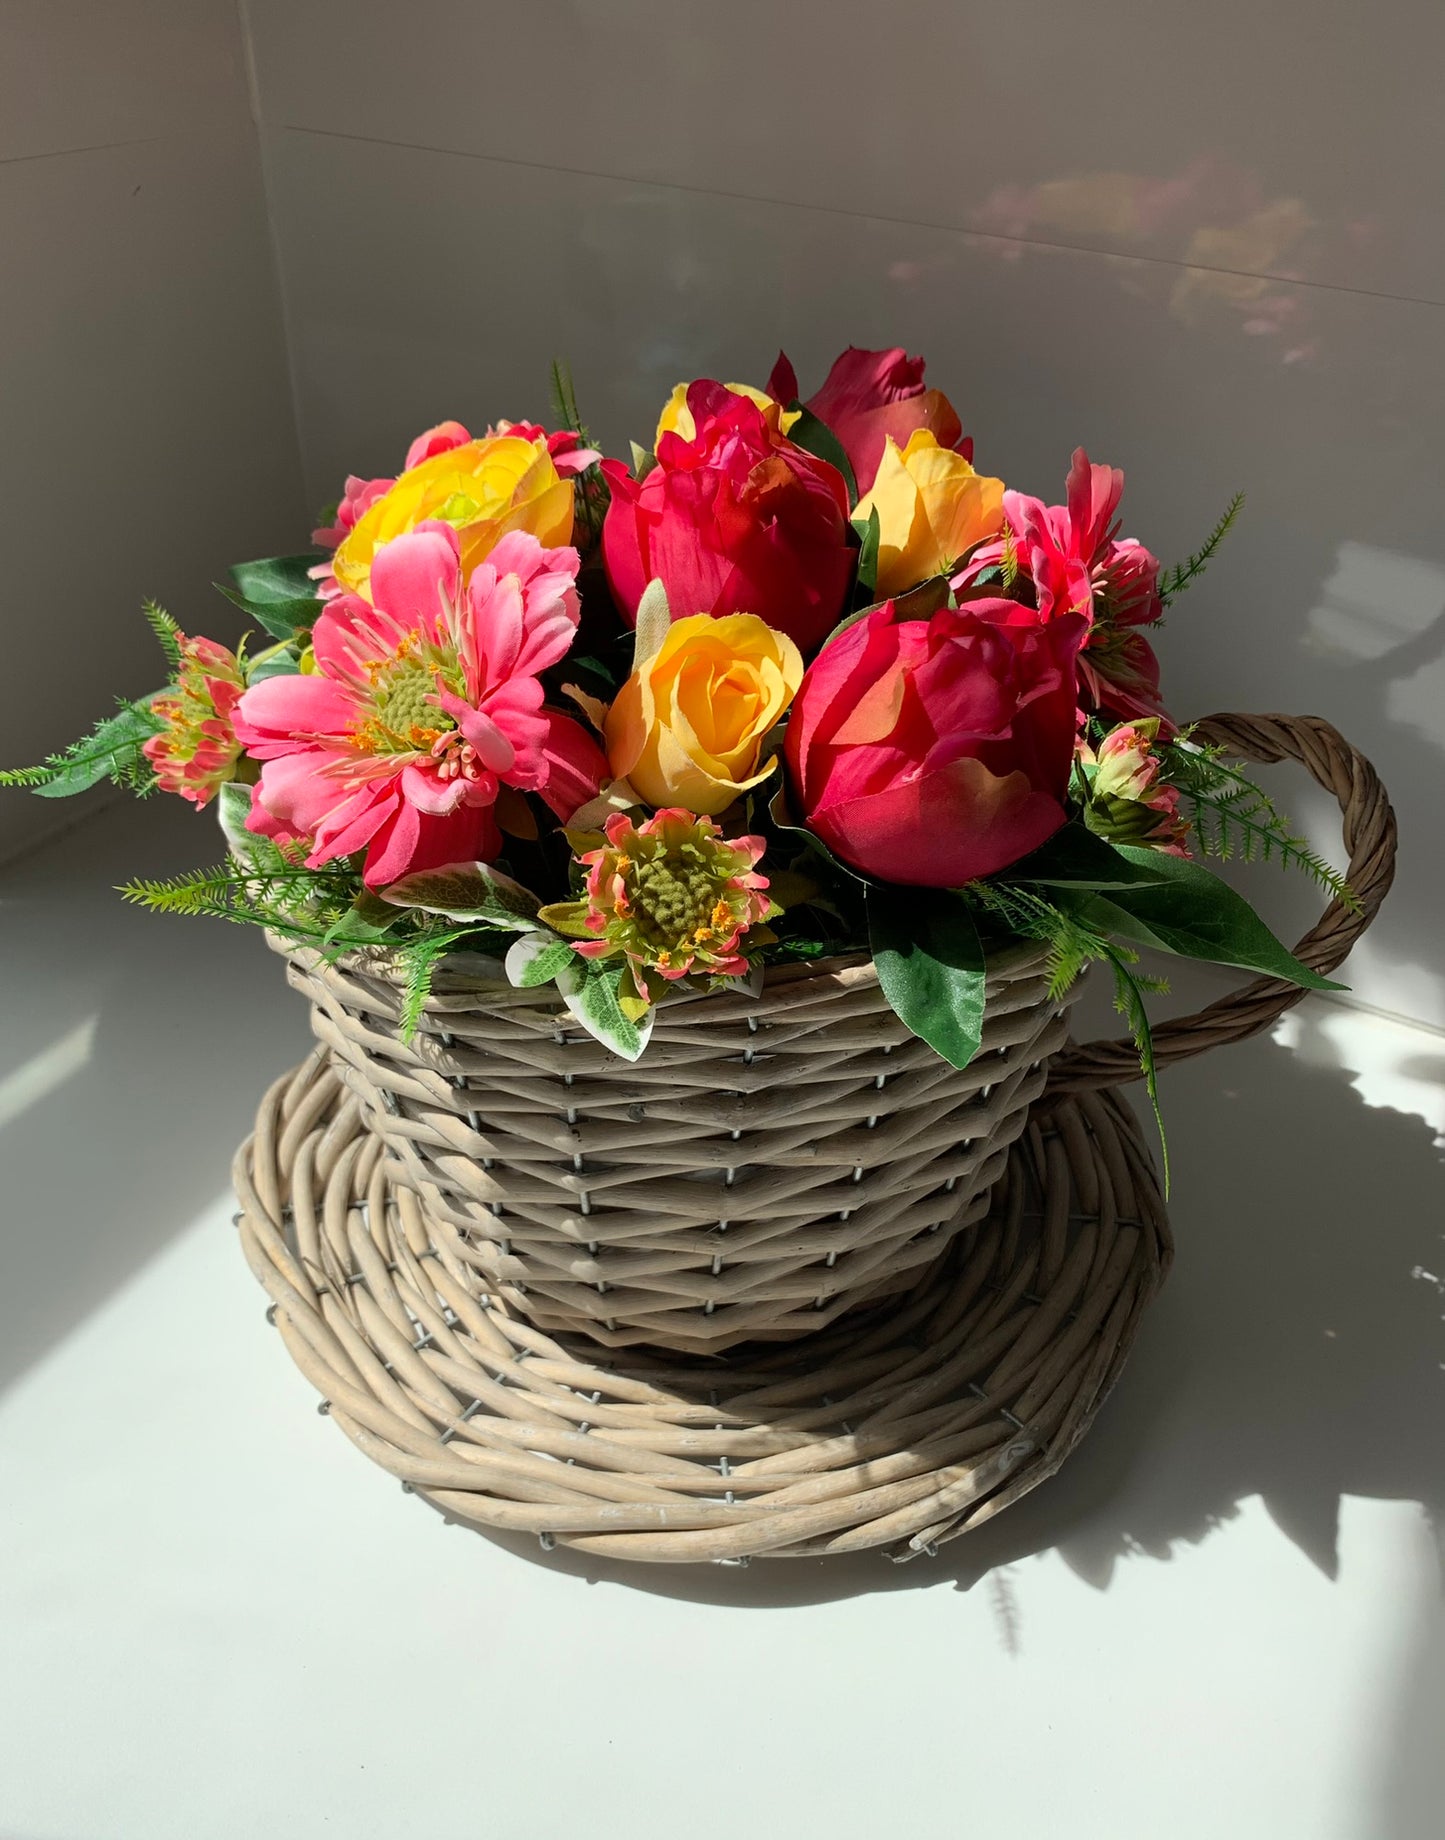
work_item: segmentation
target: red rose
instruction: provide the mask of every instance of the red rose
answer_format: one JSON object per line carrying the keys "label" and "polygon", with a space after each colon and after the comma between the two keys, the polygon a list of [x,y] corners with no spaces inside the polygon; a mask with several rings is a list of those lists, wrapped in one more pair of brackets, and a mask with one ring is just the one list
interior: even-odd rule
{"label": "red rose", "polygon": [[846,485],[836,469],[786,440],[777,431],[777,408],[764,412],[755,403],[705,379],[691,384],[686,398],[698,432],[691,441],[669,431],[657,443],[657,463],[639,482],[617,460],[602,463],[613,494],[603,527],[603,558],[613,593],[630,623],[649,580],[662,579],[673,617],[751,613],[790,637],[805,651],[818,645],[841,615],[853,572]]}
{"label": "red rose", "polygon": [[[963,435],[959,417],[943,392],[923,386],[924,360],[908,357],[902,347],[878,351],[849,347],[834,363],[821,389],[803,405],[832,431],[846,451],[861,499],[872,487],[889,435],[902,450],[913,432],[921,428],[933,433],[940,446],[957,451],[971,462],[974,442]],[[799,399],[796,374],[786,355],[781,352],[767,385],[769,395],[785,406]]]}
{"label": "red rose", "polygon": [[1083,616],[1060,616],[1042,626],[1031,612],[1005,599],[982,599],[922,620],[900,619],[891,601],[841,633],[809,667],[795,699],[786,734],[786,760],[799,815],[838,858],[866,874],[894,883],[953,888],[1001,870],[1035,849],[1062,825],[1075,740],[1076,658],[1088,628]]}

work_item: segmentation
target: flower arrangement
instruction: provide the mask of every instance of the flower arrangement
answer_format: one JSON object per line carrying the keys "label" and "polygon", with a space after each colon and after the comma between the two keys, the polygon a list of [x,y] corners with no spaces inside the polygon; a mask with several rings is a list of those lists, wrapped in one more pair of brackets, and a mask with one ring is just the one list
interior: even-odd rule
{"label": "flower arrangement", "polygon": [[1196,556],[1168,571],[1118,521],[1124,475],[1076,451],[1058,505],[1021,493],[979,469],[954,407],[903,351],[847,350],[807,400],[785,356],[762,388],[704,380],[679,385],[663,408],[652,445],[621,462],[593,448],[558,366],[556,429],[499,421],[479,437],[448,421],[417,437],[395,478],[349,478],[303,554],[238,565],[225,592],[267,638],[259,650],[186,634],[156,605],[145,610],[170,663],[169,681],[42,766],[0,775],[50,798],[106,780],[217,806],[229,856],[204,873],[121,891],[146,906],[258,924],[330,956],[371,948],[394,956],[414,1027],[439,959],[462,952],[498,957],[516,986],[554,985],[577,1022],[629,1061],[643,1053],[658,1004],[759,980],[768,962],[870,953],[886,997],[906,1023],[956,1067],[978,1050],[988,957],[1021,938],[1044,943],[1055,994],[1094,959],[1108,965],[1154,1092],[1142,947],[1326,988],[1199,859],[1237,854],[1294,864],[1348,902],[1350,893],[1234,764],[1196,742],[1165,708],[1152,636],[1167,608],[1203,571],[1238,511],[1237,498]]}

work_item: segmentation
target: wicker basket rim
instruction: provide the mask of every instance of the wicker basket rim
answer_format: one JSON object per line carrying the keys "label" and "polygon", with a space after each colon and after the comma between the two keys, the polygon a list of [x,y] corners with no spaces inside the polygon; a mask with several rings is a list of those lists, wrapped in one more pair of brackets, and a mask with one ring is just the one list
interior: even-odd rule
{"label": "wicker basket rim", "polygon": [[[766,965],[762,982],[763,994],[810,984],[821,995],[827,990],[842,992],[877,984],[878,974],[872,955],[863,951],[818,959],[800,959]],[[433,989],[455,995],[467,990],[514,989],[507,979],[500,958],[460,950],[439,960],[433,975]],[[987,972],[990,979],[1016,980],[1041,968],[1047,958],[1047,945],[1025,939],[988,954]],[[359,948],[329,962],[337,970],[379,977],[398,988],[404,984],[394,953],[383,946]],[[715,1002],[738,994],[735,990],[679,993],[678,997],[663,1000],[669,1008],[675,1003]],[[284,955],[310,956],[314,950],[271,933],[272,945]],[[548,993],[545,986],[530,993],[544,1001]]]}

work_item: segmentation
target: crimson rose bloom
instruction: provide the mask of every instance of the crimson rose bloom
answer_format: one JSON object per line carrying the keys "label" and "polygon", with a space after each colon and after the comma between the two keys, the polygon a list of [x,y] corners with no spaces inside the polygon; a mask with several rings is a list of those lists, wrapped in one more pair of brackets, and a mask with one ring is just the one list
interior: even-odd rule
{"label": "crimson rose bloom", "polygon": [[787,727],[786,758],[794,796],[806,824],[839,859],[868,875],[900,884],[955,887],[999,871],[1035,849],[1062,825],[1075,740],[1076,658],[1088,627],[1081,615],[1062,615],[1041,626],[1033,613],[1006,599],[981,599],[923,620],[899,618],[891,601],[844,631],[824,649],[803,677]]}
{"label": "crimson rose bloom", "polygon": [[821,643],[841,614],[853,572],[846,485],[836,469],[788,441],[777,432],[778,409],[764,410],[713,381],[701,380],[690,385],[686,399],[698,432],[691,441],[668,431],[657,443],[657,464],[639,482],[617,460],[602,463],[613,494],[602,532],[603,559],[614,596],[630,623],[649,580],[662,579],[673,617],[750,613],[792,638],[805,652]]}
{"label": "crimson rose bloom", "polygon": [[[872,489],[888,436],[903,450],[911,434],[922,428],[932,433],[941,447],[954,450],[972,462],[973,440],[963,436],[960,419],[943,392],[923,386],[924,360],[907,356],[903,348],[872,350],[850,347],[836,359],[821,389],[803,405],[832,431],[848,455],[860,499]],[[799,398],[796,371],[781,351],[767,385],[768,394],[785,406]]]}

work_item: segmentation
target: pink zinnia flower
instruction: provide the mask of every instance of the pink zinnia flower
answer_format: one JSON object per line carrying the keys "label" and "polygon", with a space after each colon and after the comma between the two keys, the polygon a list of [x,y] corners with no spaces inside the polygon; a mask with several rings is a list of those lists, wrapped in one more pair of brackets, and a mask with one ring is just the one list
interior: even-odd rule
{"label": "pink zinnia flower", "polygon": [[430,522],[380,548],[372,566],[373,605],[349,594],[331,600],[313,628],[316,674],[272,677],[248,689],[236,713],[236,731],[251,754],[265,763],[249,827],[260,832],[277,823],[311,840],[310,867],[365,850],[364,881],[377,887],[423,867],[496,857],[502,845],[493,810],[501,785],[540,793],[564,820],[597,791],[608,769],[600,750],[576,721],[544,709],[540,673],[568,652],[579,620],[576,550],[544,547],[527,532],[504,537],[462,588],[457,533],[445,523]]}
{"label": "pink zinnia flower", "polygon": [[1050,506],[1024,493],[1007,491],[1002,495],[1007,534],[976,549],[952,584],[959,590],[975,585],[980,575],[1011,556],[1043,622],[1066,613],[1084,613],[1091,626],[1078,663],[1083,707],[1123,718],[1156,716],[1169,723],[1160,698],[1158,664],[1150,644],[1138,628],[1158,620],[1163,610],[1158,588],[1159,561],[1135,539],[1120,539],[1115,514],[1123,492],[1123,470],[1090,463],[1084,448],[1074,451],[1063,506]]}
{"label": "pink zinnia flower", "polygon": [[713,818],[668,806],[640,824],[628,813],[613,813],[604,827],[605,844],[576,859],[587,872],[584,899],[542,908],[540,918],[571,938],[578,954],[591,959],[624,959],[631,987],[620,994],[625,1011],[641,1013],[670,984],[692,975],[716,979],[745,976],[750,968],[748,950],[772,938],[762,925],[776,910],[768,893],[769,879],[755,871],[766,841],[756,834],[727,839]]}
{"label": "pink zinnia flower", "polygon": [[242,751],[233,723],[234,714],[245,687],[244,673],[236,654],[208,638],[176,634],[180,658],[172,688],[151,702],[151,712],[165,723],[163,731],[144,742],[142,750],[154,770],[159,788],[185,798],[200,809],[212,800],[221,786],[235,778]]}

